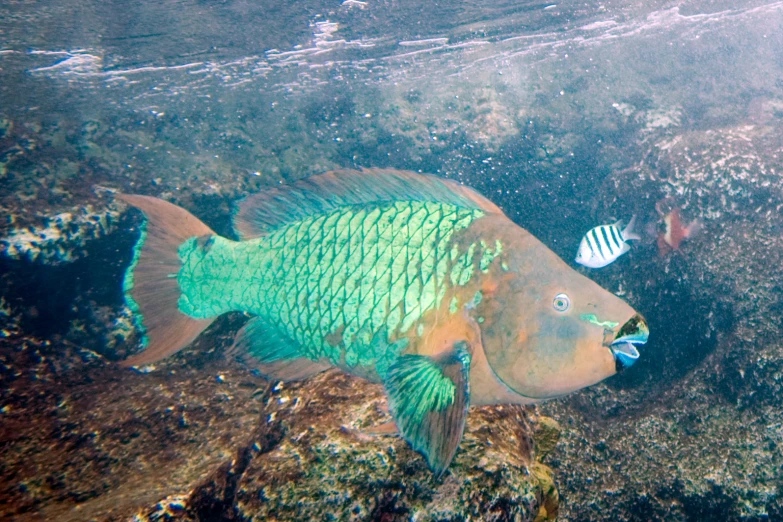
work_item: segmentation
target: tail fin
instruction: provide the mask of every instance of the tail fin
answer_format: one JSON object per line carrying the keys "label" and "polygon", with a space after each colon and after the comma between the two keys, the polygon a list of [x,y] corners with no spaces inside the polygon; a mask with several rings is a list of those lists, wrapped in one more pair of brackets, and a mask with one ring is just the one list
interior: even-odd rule
{"label": "tail fin", "polygon": [[685,238],[691,238],[698,234],[702,230],[703,226],[699,219],[696,219],[691,222],[685,228]]}
{"label": "tail fin", "polygon": [[622,230],[622,236],[624,240],[641,240],[640,236],[634,229],[636,222],[636,216],[634,215],[631,219],[627,226]]}
{"label": "tail fin", "polygon": [[135,313],[137,327],[145,334],[143,341],[144,351],[123,361],[122,366],[135,366],[153,363],[176,352],[194,340],[213,321],[194,319],[178,311],[178,301],[181,293],[176,277],[181,265],[177,248],[190,237],[214,234],[212,230],[189,212],[171,203],[149,196],[117,194],[118,199],[141,210],[146,215],[146,221],[140,237],[134,248],[134,258],[126,273],[123,287],[127,304]]}

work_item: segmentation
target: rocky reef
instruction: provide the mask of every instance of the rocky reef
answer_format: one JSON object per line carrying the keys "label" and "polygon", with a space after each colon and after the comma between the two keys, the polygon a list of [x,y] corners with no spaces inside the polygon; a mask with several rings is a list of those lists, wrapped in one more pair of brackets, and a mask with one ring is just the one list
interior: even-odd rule
{"label": "rocky reef", "polygon": [[[221,468],[194,489],[187,502],[187,509],[195,518],[203,519],[205,514],[222,508],[221,518],[230,518],[234,512],[240,519],[282,520],[319,519],[370,520],[455,520],[473,518],[492,520],[555,520],[558,507],[557,492],[552,485],[551,471],[534,459],[533,427],[537,419],[521,408],[509,407],[481,408],[471,413],[465,437],[455,462],[443,478],[435,479],[420,458],[397,435],[368,435],[375,425],[390,420],[381,387],[365,383],[344,375],[330,372],[301,385],[275,385],[265,399],[267,422],[260,426],[253,446],[243,450],[231,467]],[[233,499],[216,506],[216,499]]]}
{"label": "rocky reef", "polygon": [[[381,387],[332,371],[300,384],[274,385],[223,359],[221,352],[244,319],[233,314],[219,321],[188,351],[140,372],[120,369],[114,363],[136,349],[138,336],[121,296],[122,272],[128,264],[140,217],[113,202],[113,190],[155,193],[193,209],[224,234],[229,234],[229,201],[269,179],[274,166],[232,177],[236,170],[217,166],[204,169],[201,159],[183,156],[182,172],[195,169],[213,181],[177,180],[176,176],[159,177],[143,160],[136,169],[121,169],[128,138],[149,147],[152,159],[164,145],[146,132],[104,134],[105,123],[91,122],[65,130],[59,125],[14,125],[9,122],[6,138],[8,179],[13,189],[1,197],[7,217],[3,230],[0,284],[3,298],[0,303],[2,376],[0,441],[2,516],[18,520],[55,519],[299,520],[304,519],[377,520],[555,520],[560,502],[551,469],[540,460],[553,451],[560,428],[531,408],[503,407],[474,409],[470,414],[464,439],[455,461],[443,477],[435,479],[422,458],[397,435],[373,435],[372,428],[390,420]],[[71,158],[76,170],[67,175],[46,159],[57,155]],[[24,140],[44,144],[40,147],[18,147]]]}
{"label": "rocky reef", "polygon": [[652,195],[645,208],[652,212],[655,200],[679,207],[688,219],[700,219],[703,229],[678,250],[659,256],[653,243],[639,248],[648,258],[634,257],[631,269],[623,272],[619,284],[633,290],[641,306],[661,327],[650,327],[661,336],[652,341],[644,355],[651,361],[612,382],[596,387],[562,403],[546,405],[542,409],[565,424],[564,440],[553,463],[568,501],[564,510],[569,520],[774,520],[783,516],[783,502],[780,495],[781,434],[780,385],[783,355],[781,303],[783,238],[779,213],[783,200],[780,123],[769,118],[732,127],[680,133],[653,141],[638,167],[611,175],[615,202],[631,200],[632,193]]}
{"label": "rocky reef", "polygon": [[9,249],[0,261],[2,296],[0,303],[0,495],[0,517],[15,520],[411,520],[461,520],[468,519],[538,521],[557,519],[559,498],[552,471],[541,459],[552,452],[560,432],[556,422],[539,416],[534,408],[501,407],[473,409],[469,416],[466,434],[454,463],[441,479],[434,478],[423,459],[395,434],[375,434],[372,429],[390,420],[382,388],[332,370],[300,384],[270,383],[222,356],[245,317],[235,313],[222,318],[188,349],[165,361],[138,371],[119,368],[115,362],[138,349],[138,336],[121,295],[122,274],[129,261],[140,216],[117,209],[116,225],[85,242],[60,243],[69,255],[17,255]]}
{"label": "rocky reef", "polygon": [[372,427],[389,420],[381,387],[332,371],[300,384],[268,383],[216,355],[214,349],[228,342],[213,330],[196,343],[201,355],[190,351],[143,373],[121,369],[95,353],[63,341],[55,342],[16,337],[0,340],[2,403],[0,496],[4,499],[0,513],[7,520],[410,520],[462,520],[466,519],[539,521],[556,519],[559,500],[550,469],[536,459],[536,437],[540,434],[541,455],[551,451],[559,431],[550,421],[520,407],[481,408],[470,413],[466,435],[453,465],[441,479],[434,478],[423,459],[396,435],[371,435]]}
{"label": "rocky reef", "polygon": [[[267,519],[316,518],[406,520],[511,519],[618,520],[766,520],[781,516],[779,470],[783,417],[779,412],[783,351],[780,339],[781,240],[780,121],[775,100],[757,104],[751,118],[735,125],[703,130],[682,128],[682,112],[630,98],[601,121],[605,130],[615,125],[639,138],[617,157],[618,138],[597,149],[584,147],[574,133],[548,132],[543,113],[523,144],[516,136],[495,147],[505,162],[517,150],[526,158],[519,180],[539,179],[546,169],[570,169],[593,153],[614,161],[591,203],[596,215],[623,217],[636,213],[649,230],[645,239],[623,260],[590,276],[629,300],[648,317],[653,335],[640,363],[621,376],[566,399],[528,410],[505,407],[474,410],[457,460],[441,481],[434,480],[419,456],[397,437],[371,434],[371,427],[389,420],[379,388],[332,372],[301,384],[276,387],[223,360],[219,352],[244,319],[232,316],[218,322],[194,347],[145,375],[117,369],[112,363],[135,349],[136,335],[120,294],[121,273],[128,262],[138,217],[112,205],[109,190],[81,190],[78,178],[62,181],[63,200],[35,196],[24,203],[39,205],[39,219],[21,211],[21,191],[4,196],[12,225],[3,241],[0,352],[3,359],[2,448],[4,515],[17,519]],[[229,199],[246,188],[270,181],[261,175],[214,171],[215,184],[195,183],[177,192],[174,179],[156,181],[149,170],[109,177],[110,145],[100,175],[90,179],[98,185],[158,193],[189,207],[228,235]],[[660,231],[659,203],[680,208],[685,221],[700,219],[702,232],[665,256],[658,254],[654,236]],[[551,176],[515,196],[532,205],[578,207],[562,178]],[[511,205],[506,189],[497,198],[557,250],[564,235],[524,206]],[[18,248],[20,233],[36,237],[60,226],[63,240]],[[428,150],[407,143],[431,158],[444,157],[460,165],[448,148]],[[564,257],[583,231],[565,228]],[[496,163],[492,160],[473,173],[480,184],[492,185],[485,175]],[[22,165],[11,159],[11,175],[29,179]],[[509,178],[501,176],[496,182],[504,188]]]}

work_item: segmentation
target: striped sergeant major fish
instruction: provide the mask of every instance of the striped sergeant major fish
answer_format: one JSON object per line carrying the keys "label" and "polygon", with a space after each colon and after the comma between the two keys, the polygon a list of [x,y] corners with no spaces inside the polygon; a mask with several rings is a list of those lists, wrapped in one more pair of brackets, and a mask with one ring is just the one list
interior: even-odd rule
{"label": "striped sergeant major fish", "polygon": [[639,240],[640,236],[634,231],[635,217],[634,215],[628,225],[621,230],[622,224],[621,220],[611,225],[603,225],[595,227],[586,233],[580,243],[575,262],[590,268],[601,268],[614,262],[617,258],[630,250],[627,240]]}

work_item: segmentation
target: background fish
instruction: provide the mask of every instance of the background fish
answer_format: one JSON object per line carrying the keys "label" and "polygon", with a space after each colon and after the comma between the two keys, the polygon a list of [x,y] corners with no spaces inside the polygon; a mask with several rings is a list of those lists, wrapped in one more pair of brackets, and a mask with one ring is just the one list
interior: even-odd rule
{"label": "background fish", "polygon": [[678,250],[682,242],[698,233],[701,228],[701,224],[698,219],[691,221],[687,226],[683,224],[679,207],[674,206],[668,213],[664,213],[659,210],[663,219],[664,229],[658,235],[657,242],[660,256],[665,255],[673,250]]}
{"label": "background fish", "polygon": [[629,251],[630,247],[627,240],[639,240],[640,236],[634,231],[635,215],[626,227],[621,230],[622,223],[619,221],[612,225],[603,225],[595,227],[586,233],[581,240],[575,261],[580,264],[592,268],[600,268],[612,263],[620,256]]}
{"label": "background fish", "polygon": [[219,314],[238,309],[254,316],[238,334],[231,352],[272,379],[301,379],[334,366],[384,385],[395,422],[404,437],[424,455],[436,475],[444,472],[458,449],[469,404],[530,403],[556,397],[604,379],[639,358],[635,347],[647,341],[647,324],[630,306],[578,273],[481,195],[452,181],[393,170],[331,172],[246,198],[234,219],[241,242],[220,237],[184,209],[152,197],[119,194],[120,199],[143,210],[147,219],[125,279],[126,298],[144,334],[146,350],[124,362],[128,365],[148,364],[175,352],[196,338]]}

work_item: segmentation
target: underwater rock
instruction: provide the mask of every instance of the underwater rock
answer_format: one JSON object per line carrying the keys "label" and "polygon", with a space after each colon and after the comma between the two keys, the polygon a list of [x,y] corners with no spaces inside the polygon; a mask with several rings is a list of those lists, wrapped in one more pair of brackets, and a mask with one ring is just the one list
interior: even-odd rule
{"label": "underwater rock", "polygon": [[[46,264],[69,262],[84,256],[89,242],[104,237],[115,229],[119,214],[112,202],[111,193],[117,190],[130,193],[155,191],[157,195],[187,206],[229,211],[228,203],[258,189],[261,184],[279,180],[280,163],[267,148],[255,143],[236,143],[234,137],[241,129],[226,130],[221,135],[225,140],[225,149],[195,153],[176,143],[192,146],[194,128],[210,133],[215,131],[206,123],[185,126],[176,118],[153,113],[114,116],[108,121],[90,120],[80,125],[78,117],[26,121],[20,124],[0,114],[0,176],[4,190],[0,192],[0,255],[15,259],[24,259]],[[226,160],[226,150],[242,152],[247,168]],[[213,136],[201,137],[212,144]]]}
{"label": "underwater rock", "polygon": [[49,264],[55,264],[72,261],[84,255],[86,244],[91,240],[103,237],[112,231],[119,214],[116,210],[105,208],[96,211],[90,204],[83,207],[75,208],[69,212],[62,212],[50,218],[43,219],[42,227],[28,226],[24,228],[12,228],[0,240],[0,255],[15,259],[24,259]]}
{"label": "underwater rock", "polygon": [[[500,97],[479,80],[459,89],[370,91],[339,114],[324,113],[334,97],[331,92],[313,102],[322,112],[280,117],[231,110],[224,121],[191,112],[112,114],[111,118],[50,127],[0,120],[0,179],[9,184],[0,202],[7,217],[0,225],[4,255],[47,263],[80,258],[91,240],[123,225],[91,187],[98,185],[161,196],[210,217],[217,231],[229,231],[229,202],[263,186],[344,165],[396,164],[412,168],[424,157],[450,175],[481,184],[525,225],[532,225],[546,242],[565,251],[564,224],[576,222],[591,199],[596,212],[626,219],[634,213],[654,223],[656,201],[672,197],[687,220],[700,218],[705,229],[679,251],[660,259],[652,242],[635,247],[625,264],[590,276],[635,304],[654,321],[652,341],[639,364],[626,374],[567,399],[538,407],[564,426],[511,407],[475,410],[454,464],[438,484],[427,473],[422,459],[399,438],[362,433],[387,418],[379,388],[334,374],[272,391],[266,398],[255,392],[266,384],[240,368],[200,358],[162,363],[148,376],[113,369],[101,357],[122,357],[134,338],[120,301],[78,304],[86,310],[61,334],[44,340],[23,336],[25,325],[13,315],[26,304],[0,298],[1,411],[0,489],[9,500],[0,515],[15,518],[81,519],[137,515],[142,519],[264,518],[272,508],[301,520],[340,513],[346,518],[425,519],[552,517],[558,509],[556,488],[544,463],[552,466],[565,502],[559,513],[563,520],[757,520],[783,518],[779,473],[783,433],[779,399],[783,394],[781,277],[783,261],[780,101],[771,98],[751,107],[751,122],[707,131],[694,126],[693,107],[676,98],[665,104],[618,95],[615,107],[596,96],[596,106],[579,113],[564,95],[553,95],[544,106],[530,99],[527,84]],[[585,115],[590,134],[608,144],[582,153],[593,167],[621,166],[607,177],[576,174],[574,170],[587,141],[576,122]],[[534,425],[535,457],[517,448],[531,444],[517,420]],[[179,425],[178,409],[191,404],[199,411],[187,427]],[[85,209],[114,223],[95,234]],[[561,219],[540,210],[551,201]],[[303,485],[301,491],[284,484],[290,477]],[[234,400],[221,401],[227,385]],[[70,212],[61,228],[55,219]]]}
{"label": "underwater rock", "polygon": [[[454,135],[463,132],[469,141],[483,144],[489,149],[494,149],[505,140],[514,137],[519,131],[519,116],[509,102],[530,95],[508,79],[490,76],[479,78],[462,78],[452,83],[432,82],[421,79],[415,82],[406,82],[358,97],[360,106],[372,112],[380,112],[376,118],[378,124],[388,135],[408,138],[411,150],[420,154],[441,153],[452,146]],[[499,88],[488,87],[493,83],[500,84]]]}
{"label": "underwater rock", "polygon": [[[732,308],[736,321],[765,336],[781,334],[780,321],[770,321],[770,308],[758,304],[778,302],[777,292],[783,283],[783,272],[777,268],[783,260],[783,223],[779,218],[783,203],[783,159],[779,153],[783,148],[783,138],[780,127],[748,124],[720,129],[693,131],[662,139],[652,146],[638,171],[623,172],[612,176],[618,199],[627,199],[632,194],[645,194],[651,202],[665,200],[681,208],[688,221],[698,218],[703,228],[689,243],[686,250],[661,261],[673,269],[676,263],[680,278],[687,278],[694,293],[708,295]],[[783,312],[776,307],[771,313],[783,318]]]}
{"label": "underwater rock", "polygon": [[783,309],[780,298],[783,279],[783,224],[779,218],[783,202],[782,157],[783,140],[780,126],[745,124],[721,129],[692,130],[653,141],[640,167],[613,173],[605,185],[612,187],[602,202],[608,208],[633,202],[635,212],[655,222],[655,203],[664,199],[680,207],[687,220],[700,219],[704,229],[677,251],[660,258],[653,240],[639,246],[629,267],[610,282],[627,289],[638,309],[646,314],[657,337],[650,342],[640,364],[625,375],[560,402],[544,404],[540,409],[567,427],[556,452],[546,461],[554,467],[562,495],[569,500],[561,514],[567,520],[774,520],[783,517],[783,499],[780,494],[779,463],[783,461],[783,410],[779,407],[783,384]]}
{"label": "underwater rock", "polygon": [[561,437],[562,429],[558,422],[554,419],[549,417],[539,416],[537,420],[533,434],[533,438],[535,443],[536,453],[536,459],[542,462],[547,456],[553,452]]}
{"label": "underwater rock", "polygon": [[125,519],[139,507],[172,495],[183,494],[235,453],[257,426],[262,404],[252,397],[262,382],[242,369],[220,366],[196,368],[174,362],[163,371],[145,374],[117,368],[97,355],[70,344],[15,337],[0,340],[0,420],[0,497],[0,519],[76,521],[94,519]]}
{"label": "underwater rock", "polygon": [[7,500],[0,507],[0,517],[21,520],[85,520],[89,519],[182,520],[232,519],[249,520],[411,520],[554,520],[560,505],[551,470],[537,460],[532,433],[551,432],[551,422],[537,417],[532,409],[510,406],[473,409],[456,460],[441,479],[435,479],[421,456],[396,435],[373,435],[370,430],[389,419],[382,387],[333,371],[301,383],[271,385],[237,365],[202,349],[224,341],[207,335],[196,352],[190,350],[143,372],[120,369],[94,353],[67,342],[53,342],[15,336],[0,340],[0,416],[0,495]]}
{"label": "underwater rock", "polygon": [[258,429],[248,447],[241,449],[232,463],[219,469],[191,493],[185,508],[196,520],[212,514],[235,512],[243,520],[462,520],[470,518],[485,520],[553,520],[557,517],[558,499],[549,468],[535,461],[531,436],[533,417],[523,408],[510,406],[472,409],[465,436],[453,464],[441,479],[434,478],[423,458],[396,435],[372,435],[373,427],[390,420],[382,387],[336,372],[328,372],[301,384],[279,384],[270,390],[266,399],[265,422]]}

